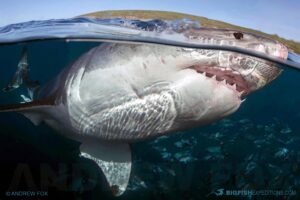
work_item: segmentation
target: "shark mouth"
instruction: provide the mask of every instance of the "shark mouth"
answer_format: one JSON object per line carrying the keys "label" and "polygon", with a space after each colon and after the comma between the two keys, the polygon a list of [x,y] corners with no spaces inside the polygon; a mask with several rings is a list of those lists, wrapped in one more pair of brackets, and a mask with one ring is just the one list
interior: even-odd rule
{"label": "shark mouth", "polygon": [[190,67],[190,68],[207,77],[227,86],[227,87],[236,91],[241,98],[250,92],[250,88],[247,82],[242,76],[239,72],[231,70],[230,68],[214,67],[210,67],[198,65],[194,65]]}

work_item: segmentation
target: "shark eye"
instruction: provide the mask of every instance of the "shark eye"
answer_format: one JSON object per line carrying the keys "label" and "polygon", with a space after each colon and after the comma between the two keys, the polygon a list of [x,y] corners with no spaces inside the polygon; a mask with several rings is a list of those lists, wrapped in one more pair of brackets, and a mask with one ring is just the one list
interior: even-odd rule
{"label": "shark eye", "polygon": [[237,32],[233,33],[233,34],[235,38],[235,39],[239,40],[243,38],[243,33],[239,32]]}

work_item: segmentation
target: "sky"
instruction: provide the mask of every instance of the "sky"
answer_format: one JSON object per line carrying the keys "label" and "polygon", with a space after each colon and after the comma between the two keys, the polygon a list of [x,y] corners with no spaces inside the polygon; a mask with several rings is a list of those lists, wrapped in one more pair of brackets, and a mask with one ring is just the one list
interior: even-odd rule
{"label": "sky", "polygon": [[230,23],[263,31],[267,33],[277,34],[285,38],[300,41],[300,0],[47,0],[1,0],[0,15],[0,27],[4,25],[32,20],[42,20],[58,18],[68,18],[87,13],[105,10],[110,10],[139,9],[172,11],[186,13],[224,21]]}

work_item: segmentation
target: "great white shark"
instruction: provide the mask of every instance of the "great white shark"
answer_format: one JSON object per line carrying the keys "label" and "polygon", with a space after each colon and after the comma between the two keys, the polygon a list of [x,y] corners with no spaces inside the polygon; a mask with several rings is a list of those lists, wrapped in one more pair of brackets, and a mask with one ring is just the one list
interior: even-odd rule
{"label": "great white shark", "polygon": [[[107,43],[95,47],[82,55],[71,65],[67,67],[49,83],[39,89],[28,78],[28,67],[26,50],[24,52],[17,71],[12,81],[4,90],[8,91],[18,87],[22,84],[34,89],[26,103],[1,107],[1,112],[19,112],[28,118],[36,125],[44,122],[64,136],[81,142],[80,150],[81,156],[94,160],[102,170],[113,193],[117,196],[122,194],[126,189],[129,180],[131,168],[131,155],[130,144],[181,130],[203,125],[219,120],[235,112],[247,95],[263,87],[278,76],[281,71],[274,63],[258,58],[234,52],[203,49],[197,49],[151,44]],[[287,59],[288,51],[286,47],[279,42],[253,34],[221,29],[183,29],[179,32],[185,39],[196,43],[217,44],[224,44],[260,52],[282,59]]]}

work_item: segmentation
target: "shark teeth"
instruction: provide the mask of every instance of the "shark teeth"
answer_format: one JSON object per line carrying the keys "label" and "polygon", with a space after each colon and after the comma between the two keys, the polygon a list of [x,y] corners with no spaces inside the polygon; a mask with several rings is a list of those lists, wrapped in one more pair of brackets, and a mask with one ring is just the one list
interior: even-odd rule
{"label": "shark teeth", "polygon": [[217,71],[216,72],[215,74],[213,70],[212,70],[208,72],[205,71],[206,68],[205,67],[202,71],[201,68],[197,67],[198,68],[194,68],[197,72],[198,73],[205,77],[213,80],[218,82],[218,84],[222,84],[231,89],[237,91],[239,97],[240,97],[246,93],[245,90],[245,88],[243,84],[238,82],[243,78],[236,77],[238,76],[242,76],[241,75],[239,72],[232,70],[230,69],[232,68],[224,67],[216,69],[223,72],[221,73]]}
{"label": "shark teeth", "polygon": [[241,91],[240,93],[239,91],[239,96],[241,97],[244,93],[245,95],[245,91]]}
{"label": "shark teeth", "polygon": [[235,82],[232,86],[236,91],[236,85]]}

